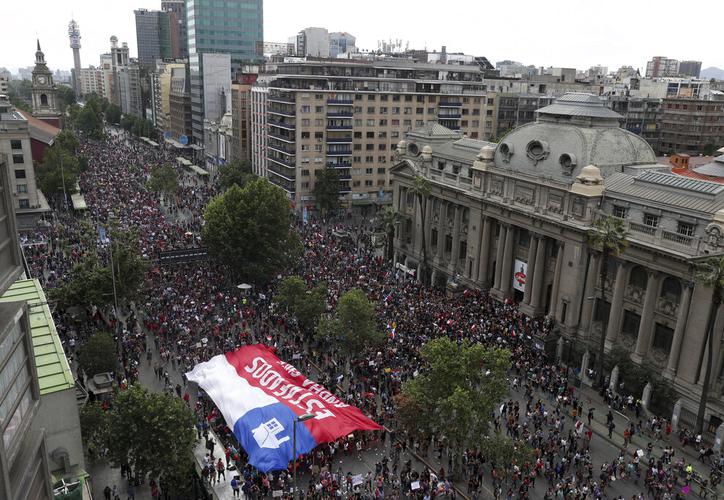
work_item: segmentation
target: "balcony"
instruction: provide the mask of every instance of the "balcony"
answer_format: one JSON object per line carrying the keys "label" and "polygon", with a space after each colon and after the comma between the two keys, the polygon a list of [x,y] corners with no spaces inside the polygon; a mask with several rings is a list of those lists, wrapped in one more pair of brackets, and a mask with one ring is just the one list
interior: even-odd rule
{"label": "balcony", "polygon": [[326,154],[328,155],[326,156],[351,156],[352,154],[352,149],[350,148],[337,148],[332,150],[328,149]]}
{"label": "balcony", "polygon": [[654,236],[656,232],[656,227],[631,222],[629,225],[631,231],[642,233],[650,236]]}
{"label": "balcony", "polygon": [[662,239],[687,246],[691,246],[691,243],[694,237],[665,230],[662,230]]}
{"label": "balcony", "polygon": [[351,162],[342,161],[334,162],[328,161],[326,165],[327,165],[327,167],[340,169],[351,168],[352,165]]}
{"label": "balcony", "polygon": [[351,180],[352,178],[351,174],[347,173],[345,174],[340,174],[339,179],[340,181]]}
{"label": "balcony", "polygon": [[327,125],[326,129],[329,130],[352,130],[354,125],[350,124],[346,124],[344,125]]}
{"label": "balcony", "polygon": [[327,101],[328,106],[329,105],[336,105],[353,106],[353,100],[330,99],[329,99]]}
{"label": "balcony", "polygon": [[294,148],[290,148],[279,145],[273,144],[267,144],[267,148],[281,153],[288,156],[293,156],[297,153],[296,152]]}
{"label": "balcony", "polygon": [[456,101],[448,101],[444,102],[439,102],[438,105],[439,107],[448,108],[462,107],[462,102]]}
{"label": "balcony", "polygon": [[291,131],[295,130],[295,123],[291,123],[272,119],[268,117],[267,121],[269,125],[276,127],[287,130],[291,130]]}
{"label": "balcony", "polygon": [[283,159],[270,156],[267,156],[267,160],[274,163],[281,165],[287,168],[295,169],[296,167],[295,163],[292,161],[285,160]]}
{"label": "balcony", "polygon": [[267,171],[287,181],[290,181],[292,182],[296,179],[293,177],[289,177],[285,175],[278,171],[277,171],[270,167],[268,167]]}
{"label": "balcony", "polygon": [[295,140],[295,137],[291,137],[280,134],[269,132],[268,135],[271,138],[273,138],[287,143],[294,144]]}
{"label": "balcony", "polygon": [[267,98],[268,102],[275,102],[287,104],[295,104],[296,100],[292,97],[290,97],[275,95],[271,95]]}
{"label": "balcony", "polygon": [[462,116],[460,113],[448,113],[446,114],[438,114],[438,119],[441,120],[460,120]]}
{"label": "balcony", "polygon": [[272,114],[286,117],[290,117],[294,118],[296,116],[293,110],[292,111],[275,109],[273,108],[269,108],[268,111],[269,114]]}
{"label": "balcony", "polygon": [[352,143],[354,139],[350,136],[346,136],[348,137],[328,137],[326,142],[329,143]]}
{"label": "balcony", "polygon": [[350,111],[341,111],[335,110],[333,111],[329,111],[327,112],[327,116],[328,118],[341,117],[352,117],[354,112]]}

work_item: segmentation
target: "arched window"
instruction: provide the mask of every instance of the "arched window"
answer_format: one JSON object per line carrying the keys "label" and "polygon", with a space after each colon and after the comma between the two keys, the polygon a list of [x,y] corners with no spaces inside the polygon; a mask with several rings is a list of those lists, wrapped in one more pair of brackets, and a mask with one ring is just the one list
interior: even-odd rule
{"label": "arched window", "polygon": [[46,106],[48,105],[48,99],[46,94],[41,94],[40,97],[41,105]]}
{"label": "arched window", "polygon": [[679,302],[680,295],[682,290],[680,281],[673,277],[669,276],[663,281],[661,291],[661,298],[665,299],[675,304]]}
{"label": "arched window", "polygon": [[648,278],[646,270],[640,266],[635,266],[631,271],[629,280],[629,284],[641,289],[646,289]]}

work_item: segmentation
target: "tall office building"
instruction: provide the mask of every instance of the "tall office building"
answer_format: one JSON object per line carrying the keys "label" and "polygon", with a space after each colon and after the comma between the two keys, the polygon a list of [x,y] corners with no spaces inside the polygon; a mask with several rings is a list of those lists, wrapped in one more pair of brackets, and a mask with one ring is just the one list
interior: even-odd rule
{"label": "tall office building", "polygon": [[136,32],[138,51],[138,60],[141,67],[150,71],[155,69],[156,59],[167,59],[172,57],[171,52],[171,35],[170,18],[168,12],[158,11],[152,11],[145,9],[139,9],[134,11],[136,27]]}
{"label": "tall office building", "polygon": [[257,60],[263,57],[257,51],[263,40],[263,0],[187,0],[186,7],[190,74],[193,134],[194,143],[203,145],[204,93],[206,86],[203,81],[204,75],[209,73],[204,71],[202,55],[210,53],[229,53],[231,74],[235,74],[243,63]]}
{"label": "tall office building", "polygon": [[73,20],[70,21],[68,31],[69,35],[70,45],[73,51],[74,62],[74,66],[72,74],[72,81],[76,99],[80,98],[82,94],[81,87],[81,80],[80,76],[81,72],[80,49],[81,48],[80,39],[81,37],[78,24]]}
{"label": "tall office building", "polygon": [[171,48],[171,58],[176,59],[188,58],[188,51],[187,28],[185,0],[165,0],[161,2],[161,10],[167,12],[169,17]]}
{"label": "tall office building", "polygon": [[140,75],[140,68],[136,60],[129,57],[129,51],[127,43],[124,41],[120,47],[116,36],[111,36],[111,49],[110,60],[112,76],[111,81],[111,102],[119,106],[123,114],[133,114],[138,116],[142,116],[142,101]]}
{"label": "tall office building", "polygon": [[670,59],[663,56],[656,56],[647,62],[646,73],[646,78],[669,77],[676,77],[679,73],[679,61],[675,59]]}
{"label": "tall office building", "polygon": [[324,58],[330,57],[330,36],[326,28],[309,27],[302,30],[298,33],[296,40],[296,56],[306,56]]}
{"label": "tall office building", "polygon": [[346,32],[334,32],[329,34],[329,53],[330,57],[335,58],[342,54],[348,54],[357,52],[356,43],[356,38],[352,35]]}
{"label": "tall office building", "polygon": [[701,70],[702,61],[685,60],[687,61],[679,61],[679,76],[690,76],[695,78],[699,78]]}

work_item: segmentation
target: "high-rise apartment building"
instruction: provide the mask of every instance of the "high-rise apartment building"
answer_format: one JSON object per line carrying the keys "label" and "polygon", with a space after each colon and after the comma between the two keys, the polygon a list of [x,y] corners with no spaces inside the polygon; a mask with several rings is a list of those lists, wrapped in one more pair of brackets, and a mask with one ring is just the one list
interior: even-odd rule
{"label": "high-rise apartment building", "polygon": [[161,10],[167,12],[169,17],[171,48],[171,58],[176,59],[183,59],[188,58],[188,45],[187,28],[185,0],[163,0],[161,3]]}
{"label": "high-rise apartment building", "polygon": [[229,156],[232,160],[239,161],[251,161],[251,92],[252,86],[258,77],[257,73],[243,73],[240,77],[240,81],[231,85],[232,145],[231,151]]}
{"label": "high-rise apartment building", "polygon": [[170,116],[171,112],[170,105],[171,78],[173,69],[185,70],[185,64],[182,62],[167,62],[159,61],[156,66],[156,70],[150,75],[151,81],[151,101],[152,121],[157,128],[166,131],[170,126]]}
{"label": "high-rise apartment building", "polygon": [[683,99],[679,98],[667,98],[663,99],[661,115],[661,146],[660,151],[667,154],[682,153],[693,155],[705,154],[710,155],[724,144],[724,100]]}
{"label": "high-rise apartment building", "polygon": [[166,126],[166,130],[171,132],[172,138],[177,141],[184,135],[187,139],[191,137],[192,131],[191,99],[189,85],[189,81],[186,68],[171,68],[169,100],[170,119]]}
{"label": "high-rise apartment building", "polygon": [[352,35],[346,32],[334,32],[329,34],[329,53],[330,57],[335,58],[342,54],[349,54],[357,52],[356,43],[356,38]]}
{"label": "high-rise apartment building", "polygon": [[[314,207],[313,191],[316,171],[328,167],[338,169],[341,177],[340,193],[349,204],[365,204],[390,201],[389,170],[393,159],[394,147],[408,130],[438,124],[473,138],[487,138],[495,133],[493,109],[488,104],[487,89],[480,66],[416,63],[410,60],[365,62],[340,60],[336,61],[314,61],[278,64],[276,79],[268,84],[267,110],[267,175],[271,182],[283,188],[299,210],[304,206]],[[252,152],[255,171],[261,170],[256,158],[258,151],[258,139],[252,136]],[[264,129],[255,125],[254,100],[252,96],[252,135]]]}
{"label": "high-rise apartment building", "polygon": [[111,102],[119,106],[123,114],[132,114],[138,116],[142,116],[142,95],[140,73],[140,68],[136,60],[129,57],[129,51],[127,43],[123,42],[119,47],[117,37],[111,36],[111,45],[110,62],[112,75],[111,92],[110,90]]}
{"label": "high-rise apartment building", "polygon": [[647,62],[646,73],[646,78],[669,77],[674,77],[679,75],[679,61],[675,59],[671,59],[661,56],[656,56],[652,58],[652,60]]}
{"label": "high-rise apartment building", "polygon": [[328,30],[325,28],[310,27],[302,30],[298,33],[296,40],[296,55],[301,57],[306,56],[322,58],[326,58],[330,57],[330,36]]}
{"label": "high-rise apartment building", "polygon": [[206,115],[204,107],[206,85],[202,79],[213,73],[204,70],[204,54],[228,54],[231,66],[229,74],[235,74],[243,63],[261,59],[257,51],[259,44],[263,42],[263,0],[187,0],[186,5],[191,92],[193,139],[196,144],[202,145],[204,140],[203,121]]}
{"label": "high-rise apartment building", "polygon": [[155,69],[157,59],[167,59],[172,57],[171,44],[171,33],[170,18],[168,13],[164,11],[156,11],[144,9],[134,10],[136,29],[136,33],[138,52],[138,62],[141,67],[149,71]]}
{"label": "high-rise apartment building", "polygon": [[[267,117],[267,101],[269,93],[268,81],[259,81],[252,86],[250,95],[251,101],[251,109],[250,120],[251,134],[250,141],[252,170],[257,176],[267,177],[267,142],[268,138]],[[286,118],[294,118],[291,115]]]}
{"label": "high-rise apartment building", "polygon": [[0,68],[0,93],[6,94],[8,90],[8,85],[11,78],[11,73],[5,68]]}
{"label": "high-rise apartment building", "polygon": [[701,61],[685,60],[687,61],[679,61],[679,76],[690,76],[695,78],[699,78],[701,71]]}

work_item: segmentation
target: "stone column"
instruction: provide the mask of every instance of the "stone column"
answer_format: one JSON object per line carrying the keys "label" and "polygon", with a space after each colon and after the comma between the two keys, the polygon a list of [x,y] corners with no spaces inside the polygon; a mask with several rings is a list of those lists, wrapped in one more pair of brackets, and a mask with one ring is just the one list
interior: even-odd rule
{"label": "stone column", "polygon": [[438,263],[442,262],[444,257],[444,253],[445,235],[446,231],[445,227],[446,215],[446,202],[441,199],[440,204],[439,220],[438,220],[436,253],[435,257]]}
{"label": "stone column", "polygon": [[[590,334],[593,316],[594,304],[598,298],[595,287],[598,280],[600,257],[596,254],[591,254],[588,265],[587,276],[584,291],[584,300],[582,308],[580,326],[586,339]],[[595,295],[596,299],[589,299]]]}
{"label": "stone column", "polygon": [[487,286],[488,279],[489,261],[490,249],[491,231],[492,223],[490,217],[484,217],[479,255],[476,281],[482,285]]}
{"label": "stone column", "polygon": [[677,372],[679,357],[687,323],[693,288],[693,283],[687,283],[684,287],[678,310],[677,320],[666,370],[664,372],[664,377],[670,380],[673,380]]}
{"label": "stone column", "polygon": [[496,260],[494,283],[493,289],[501,290],[501,277],[504,264],[504,251],[506,235],[509,230],[507,226],[498,222],[500,229],[499,236],[497,241]]}
{"label": "stone column", "polygon": [[459,266],[460,232],[461,228],[462,210],[460,205],[455,205],[455,211],[453,228],[452,233],[452,244],[451,257],[449,265],[450,272],[453,277]]}
{"label": "stone column", "polygon": [[516,233],[515,226],[510,226],[506,233],[503,261],[505,262],[501,272],[501,285],[500,289],[503,293],[504,298],[505,297],[511,296],[512,280],[513,254],[514,240]]}
{"label": "stone column", "polygon": [[652,322],[657,298],[659,293],[660,274],[656,271],[649,271],[646,290],[638,333],[635,351],[631,357],[636,362],[640,363],[648,352],[653,326]]}
{"label": "stone column", "polygon": [[628,264],[625,262],[618,262],[613,294],[607,326],[605,344],[606,350],[610,350],[618,336],[620,320],[622,315],[623,300],[628,277]]}
{"label": "stone column", "polygon": [[[431,228],[432,204],[432,198],[428,198],[426,202],[425,213],[425,221],[426,227],[424,228],[426,241],[422,242],[428,252],[429,252],[431,240]],[[420,249],[420,255],[422,255],[422,249]],[[422,220],[420,220],[420,224],[422,225]]]}
{"label": "stone column", "polygon": [[539,239],[537,235],[533,235],[530,240],[528,254],[528,263],[527,268],[523,302],[525,304],[529,304],[531,300],[531,295],[533,287],[533,279],[535,275],[537,260],[537,252]]}
{"label": "stone column", "polygon": [[547,249],[547,239],[543,236],[541,236],[538,243],[535,261],[535,268],[536,270],[533,276],[531,297],[530,304],[534,312],[537,313],[541,303],[542,295],[542,286],[544,281],[545,273]]}
{"label": "stone column", "polygon": [[563,241],[556,241],[555,244],[558,245],[557,254],[551,298],[549,314],[551,314],[557,319],[560,278],[562,270],[565,245]]}

